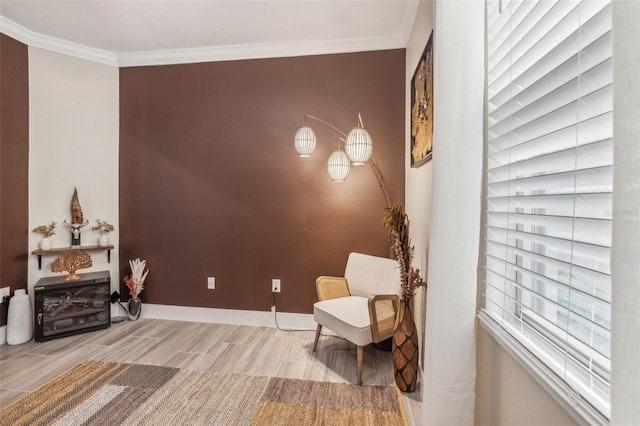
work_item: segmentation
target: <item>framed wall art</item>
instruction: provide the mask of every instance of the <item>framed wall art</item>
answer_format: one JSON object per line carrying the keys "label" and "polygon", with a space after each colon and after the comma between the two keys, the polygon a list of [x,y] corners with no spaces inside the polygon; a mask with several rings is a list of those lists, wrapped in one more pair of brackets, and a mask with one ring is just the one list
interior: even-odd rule
{"label": "framed wall art", "polygon": [[433,32],[432,32],[425,47],[411,81],[411,167],[418,167],[432,159],[433,135],[433,46],[432,42],[433,38]]}

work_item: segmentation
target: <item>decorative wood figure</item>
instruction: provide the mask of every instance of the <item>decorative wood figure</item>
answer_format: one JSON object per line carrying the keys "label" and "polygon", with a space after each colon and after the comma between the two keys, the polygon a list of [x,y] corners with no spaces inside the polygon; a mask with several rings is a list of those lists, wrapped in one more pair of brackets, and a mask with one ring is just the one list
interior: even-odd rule
{"label": "decorative wood figure", "polygon": [[77,190],[75,187],[71,202],[71,222],[70,224],[65,221],[64,220],[63,224],[71,229],[71,248],[79,248],[81,245],[81,228],[89,224],[89,221],[84,219],[82,208],[81,208],[78,196]]}
{"label": "decorative wood figure", "polygon": [[64,255],[57,258],[54,261],[51,265],[51,272],[67,272],[70,274],[64,281],[75,281],[80,279],[76,273],[78,269],[88,268],[92,266],[92,260],[89,254],[81,250],[68,250]]}

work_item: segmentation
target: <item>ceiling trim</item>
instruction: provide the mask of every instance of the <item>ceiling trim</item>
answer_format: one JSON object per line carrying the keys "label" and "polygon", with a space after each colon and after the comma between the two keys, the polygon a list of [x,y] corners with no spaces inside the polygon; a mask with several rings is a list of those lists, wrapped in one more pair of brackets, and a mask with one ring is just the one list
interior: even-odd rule
{"label": "ceiling trim", "polygon": [[96,62],[114,66],[118,65],[116,61],[116,55],[112,52],[94,48],[34,32],[0,15],[0,32],[30,46],[36,47]]}
{"label": "ceiling trim", "polygon": [[409,2],[405,3],[404,15],[403,16],[402,33],[400,36],[403,42],[403,47],[407,46],[418,12],[420,2],[417,1],[413,2]]}
{"label": "ceiling trim", "polygon": [[387,36],[353,39],[345,39],[332,41],[268,43],[201,48],[140,52],[122,53],[116,55],[118,66],[125,67],[162,65],[254,59],[301,56],[343,53],[404,48],[405,44],[399,36]]}
{"label": "ceiling trim", "polygon": [[[34,32],[0,15],[0,32],[28,45],[111,66],[127,67],[179,64],[286,57],[345,53],[406,48],[406,34],[350,39],[267,43],[213,47],[116,53],[90,47]],[[406,7],[405,20],[410,31],[415,11],[411,12],[412,7]]]}

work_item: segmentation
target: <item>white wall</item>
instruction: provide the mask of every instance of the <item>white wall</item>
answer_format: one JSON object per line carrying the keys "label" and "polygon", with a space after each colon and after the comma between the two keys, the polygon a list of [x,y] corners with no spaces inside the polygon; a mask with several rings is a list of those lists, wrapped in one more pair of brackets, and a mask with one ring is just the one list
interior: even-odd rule
{"label": "white wall", "polygon": [[[91,223],[81,231],[82,245],[96,245],[99,234],[91,229],[97,219],[108,220],[117,229],[108,236],[117,249],[111,251],[111,264],[107,263],[106,251],[91,252],[93,267],[78,272],[110,270],[113,290],[118,288],[119,274],[118,249],[118,164],[119,118],[119,68],[87,61],[29,46],[30,147],[29,160],[29,229],[55,220],[59,225],[52,239],[53,247],[68,247],[70,243],[70,231],[61,226],[64,219],[70,222],[70,200],[76,186],[84,216]],[[33,286],[41,277],[58,275],[51,272],[50,265],[57,255],[43,256],[43,270],[37,270],[37,256],[29,256],[28,290],[31,295]],[[37,248],[41,237],[31,232],[29,238],[29,253]]]}
{"label": "white wall", "polygon": [[526,370],[512,358],[493,337],[482,328],[478,326],[476,351],[477,361],[477,369],[475,417],[475,426],[497,426],[504,425],[535,426],[546,425],[570,426],[576,424],[572,417],[538,384]]}
{"label": "white wall", "polygon": [[[429,1],[421,1],[419,6],[416,18],[406,47],[406,122],[405,133],[406,137],[405,154],[406,163],[405,186],[405,210],[411,222],[410,229],[412,241],[415,247],[414,267],[420,269],[422,278],[426,280],[430,216],[431,207],[432,161],[427,162],[418,168],[410,168],[411,116],[411,93],[413,89],[411,82],[412,77],[433,28],[433,3]],[[425,289],[419,289],[414,300],[414,317],[420,338],[420,359],[421,365],[424,355],[424,342],[426,294]]]}
{"label": "white wall", "polygon": [[640,421],[640,358],[637,353],[640,348],[640,322],[638,318],[638,307],[640,303],[640,261],[640,174],[640,124],[638,120],[640,116],[640,30],[637,25],[640,20],[640,2],[628,2],[614,1],[612,7],[614,114],[614,134],[613,225],[611,258],[612,298],[611,352],[612,356],[611,398],[612,402],[611,425],[637,425]]}

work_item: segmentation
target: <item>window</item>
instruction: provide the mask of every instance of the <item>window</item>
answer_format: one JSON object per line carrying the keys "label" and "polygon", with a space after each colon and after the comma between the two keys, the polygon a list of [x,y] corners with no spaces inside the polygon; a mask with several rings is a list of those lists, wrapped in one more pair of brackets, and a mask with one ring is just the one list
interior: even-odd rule
{"label": "window", "polygon": [[532,1],[487,0],[488,125],[485,262],[482,322],[510,341],[514,348],[537,362],[534,369],[559,385],[565,399],[575,401],[594,417],[603,420],[610,416],[610,311],[611,293],[610,264],[613,148],[612,127],[611,10],[609,1],[592,0]]}

